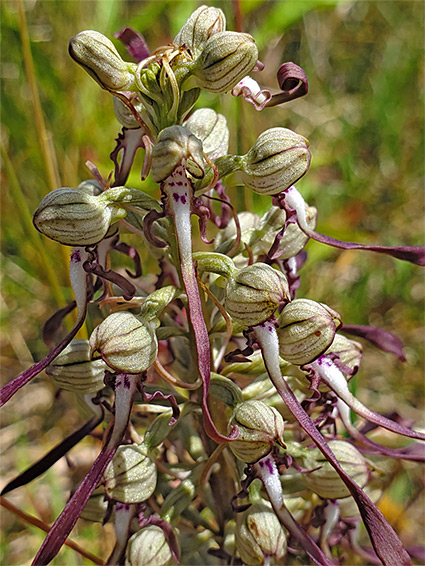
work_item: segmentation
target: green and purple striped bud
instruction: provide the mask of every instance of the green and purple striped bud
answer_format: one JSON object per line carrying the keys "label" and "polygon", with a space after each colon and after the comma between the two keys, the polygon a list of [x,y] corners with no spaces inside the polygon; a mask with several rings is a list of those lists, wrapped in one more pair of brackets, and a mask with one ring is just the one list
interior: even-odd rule
{"label": "green and purple striped bud", "polygon": [[107,365],[117,372],[136,374],[146,371],[153,363],[157,357],[158,345],[154,325],[141,319],[129,312],[117,312],[110,315],[100,324],[94,330],[90,337],[90,345],[92,358],[101,357]]}
{"label": "green and purple striped bud", "polygon": [[132,91],[136,89],[135,84],[135,73],[138,66],[134,63],[124,62],[114,45],[109,39],[99,32],[91,30],[87,30],[79,33],[70,39],[69,46],[69,55],[104,89],[112,92],[123,91]]}
{"label": "green and purple striped bud", "polygon": [[226,21],[225,16],[221,9],[205,6],[201,6],[191,14],[174,39],[173,44],[177,46],[183,46],[189,49],[193,57],[197,57],[202,50],[205,44],[210,37],[219,32],[224,32],[226,25]]}
{"label": "green and purple striped bud", "polygon": [[286,277],[283,273],[266,264],[256,263],[240,270],[229,280],[225,290],[224,306],[231,317],[245,327],[255,326],[264,322],[271,317],[281,302],[286,302],[290,300],[289,287]]}
{"label": "green and purple striped bud", "polygon": [[302,365],[312,362],[327,350],[333,341],[337,330],[342,325],[340,315],[326,305],[307,299],[296,299],[284,307],[279,318],[279,327],[277,331],[279,339],[280,355],[287,361],[295,365]]}
{"label": "green and purple striped bud", "polygon": [[254,40],[249,34],[229,31],[223,31],[214,34],[207,40],[199,56],[190,69],[191,75],[182,85],[184,90],[197,87],[216,93],[224,93],[229,91],[245,76],[254,68],[258,58],[258,50]]}
{"label": "green and purple striped bud", "polygon": [[272,559],[274,564],[281,564],[286,552],[287,545],[286,536],[281,524],[272,509],[271,504],[263,500],[259,500],[254,502],[245,512],[237,515],[237,522],[235,534],[237,549],[244,563],[248,565],[258,565],[265,564],[267,559]]}
{"label": "green and purple striped bud", "polygon": [[85,394],[97,392],[104,388],[104,373],[107,368],[106,364],[101,359],[95,360],[91,360],[91,353],[88,339],[75,339],[60,353],[46,369],[46,373],[50,376],[56,385],[65,390],[72,391],[76,393]]}
{"label": "green and purple striped bud", "polygon": [[259,194],[270,195],[278,194],[290,187],[306,173],[310,164],[311,156],[308,146],[308,141],[303,137],[288,129],[278,127],[267,130],[260,135],[254,145],[247,154],[239,158],[239,165],[241,170],[239,177],[244,185]]}
{"label": "green and purple striped bud", "polygon": [[139,503],[148,499],[155,491],[157,480],[157,473],[156,466],[150,455],[147,447],[143,443],[139,445],[136,444],[120,446],[105,471],[103,477],[106,493],[109,498],[124,503]]}
{"label": "green and purple striped bud", "polygon": [[242,403],[235,408],[229,423],[229,427],[236,424],[239,430],[239,435],[237,439],[229,443],[229,448],[237,458],[246,463],[252,463],[257,461],[269,453],[273,447],[274,443],[283,444],[284,421],[280,413],[274,408],[259,400],[249,400]]}

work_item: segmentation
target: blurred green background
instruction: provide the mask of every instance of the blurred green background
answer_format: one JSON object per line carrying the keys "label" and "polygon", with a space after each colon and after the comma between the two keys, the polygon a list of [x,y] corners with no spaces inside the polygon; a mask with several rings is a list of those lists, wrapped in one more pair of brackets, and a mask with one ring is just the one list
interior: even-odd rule
{"label": "blurred green background", "polygon": [[[276,90],[276,70],[284,61],[294,61],[306,70],[310,87],[308,96],[280,107],[259,112],[239,99],[205,95],[196,106],[211,105],[227,116],[231,130],[231,152],[245,152],[265,128],[277,126],[289,127],[309,139],[313,158],[310,172],[297,185],[308,202],[319,209],[318,231],[341,239],[381,245],[420,245],[424,243],[424,111],[423,52],[424,18],[422,1],[281,1],[242,0],[239,7],[233,1],[209,2],[225,11],[229,30],[240,26],[256,38],[265,70],[252,76],[263,85]],[[110,38],[127,24],[143,33],[151,49],[170,42],[190,13],[202,3],[193,1],[59,0],[37,1],[3,0],[1,7],[2,201],[2,280],[1,295],[2,345],[1,359],[3,384],[47,352],[41,340],[42,322],[71,299],[67,273],[68,249],[44,238],[32,227],[32,214],[45,194],[57,186],[73,186],[90,177],[84,163],[90,159],[106,177],[112,168],[109,156],[120,128],[114,116],[111,95],[101,90],[67,55],[68,38],[85,29],[96,29]],[[407,362],[403,364],[391,356],[366,347],[363,366],[357,378],[357,395],[374,409],[384,412],[394,410],[423,424],[424,278],[420,268],[376,254],[335,250],[310,241],[299,295],[326,303],[339,312],[347,324],[373,324],[394,332],[404,341]],[[50,384],[42,375],[12,400],[3,413],[2,451],[3,477],[8,480],[81,423],[79,410],[65,394],[56,400]],[[72,474],[77,475],[96,453],[99,446],[89,440],[72,456],[74,469],[60,462],[43,478],[9,497],[22,508],[50,523],[64,505]],[[413,466],[401,463],[383,504],[407,545],[417,542],[425,525],[418,475]],[[3,564],[27,564],[45,537],[39,530],[3,510]],[[75,535],[85,547],[103,557],[108,554],[100,525],[83,524]],[[262,213],[270,206],[270,198],[239,193],[233,196],[239,207]],[[53,564],[81,564],[92,563],[66,548]],[[157,196],[157,187],[147,180],[142,189]],[[129,184],[141,187],[136,167]],[[149,253],[141,249],[144,265],[149,265]],[[114,40],[122,56],[128,59],[124,48]]]}

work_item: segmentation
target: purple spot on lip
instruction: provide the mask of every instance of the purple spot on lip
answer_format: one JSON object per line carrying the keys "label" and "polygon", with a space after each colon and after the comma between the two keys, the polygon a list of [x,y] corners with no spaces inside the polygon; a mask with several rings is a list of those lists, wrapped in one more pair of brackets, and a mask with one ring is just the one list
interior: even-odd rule
{"label": "purple spot on lip", "polygon": [[272,463],[273,462],[269,459],[267,459],[265,463],[265,465],[267,465],[269,472],[272,476],[274,473],[274,469]]}
{"label": "purple spot on lip", "polygon": [[173,193],[173,197],[176,202],[177,202],[179,201],[179,197],[178,193]]}
{"label": "purple spot on lip", "polygon": [[186,204],[187,198],[186,200],[186,195],[182,195],[180,198],[180,199],[182,203],[182,204]]}
{"label": "purple spot on lip", "polygon": [[128,511],[130,508],[130,504],[126,503],[117,502],[115,508],[116,506],[116,511],[120,511],[123,510]]}
{"label": "purple spot on lip", "polygon": [[181,181],[177,181],[176,184],[178,186],[183,186],[183,182]]}
{"label": "purple spot on lip", "polygon": [[70,261],[74,263],[81,263],[81,254],[80,250],[77,249],[72,251],[70,258]]}
{"label": "purple spot on lip", "polygon": [[130,389],[130,380],[128,375],[124,375],[124,386],[126,389]]}

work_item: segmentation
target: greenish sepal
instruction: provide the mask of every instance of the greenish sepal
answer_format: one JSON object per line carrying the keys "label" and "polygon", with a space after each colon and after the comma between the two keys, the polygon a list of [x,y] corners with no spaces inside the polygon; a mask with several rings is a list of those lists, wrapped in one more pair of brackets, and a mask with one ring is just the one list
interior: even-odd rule
{"label": "greenish sepal", "polygon": [[142,318],[147,322],[154,322],[161,314],[171,301],[180,295],[181,290],[173,286],[166,286],[151,293],[145,300],[141,308],[139,315]]}
{"label": "greenish sepal", "polygon": [[210,394],[224,402],[227,405],[233,408],[244,401],[241,389],[230,379],[217,373],[211,373]]}
{"label": "greenish sepal", "polygon": [[109,204],[119,204],[123,207],[127,206],[140,208],[145,211],[155,210],[160,213],[161,209],[161,206],[159,202],[142,191],[129,187],[122,186],[124,187],[114,187],[107,190],[97,197],[99,201],[103,201]]}
{"label": "greenish sepal", "polygon": [[198,274],[201,274],[205,272],[211,272],[228,278],[232,276],[237,270],[232,259],[225,255],[213,252],[196,252],[192,254],[193,261],[196,262]]}

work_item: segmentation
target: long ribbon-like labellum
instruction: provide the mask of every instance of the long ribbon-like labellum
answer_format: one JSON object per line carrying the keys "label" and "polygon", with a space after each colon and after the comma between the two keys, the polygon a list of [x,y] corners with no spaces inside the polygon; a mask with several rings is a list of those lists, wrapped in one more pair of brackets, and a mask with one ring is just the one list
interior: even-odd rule
{"label": "long ribbon-like labellum", "polygon": [[43,566],[47,564],[56,556],[78,519],[84,507],[100,480],[107,466],[112,459],[125,433],[129,419],[135,393],[136,393],[140,375],[117,374],[115,384],[115,419],[111,435],[89,471],[53,525],[38,552],[32,564],[34,566]]}
{"label": "long ribbon-like labellum", "polygon": [[78,311],[78,316],[73,328],[56,347],[52,349],[46,357],[33,365],[4,386],[0,391],[0,407],[4,405],[14,394],[47,367],[65,348],[75,336],[84,323],[87,307],[87,275],[83,268],[83,264],[87,260],[88,255],[83,248],[75,248],[71,254],[70,265],[70,279],[76,302]]}
{"label": "long ribbon-like labellum", "polygon": [[211,372],[210,359],[210,348],[208,332],[205,324],[192,255],[191,220],[191,202],[193,195],[193,190],[186,175],[184,167],[180,164],[163,184],[163,188],[168,196],[169,211],[174,220],[180,259],[181,273],[187,297],[189,317],[192,326],[194,339],[197,353],[198,369],[203,385],[202,401],[203,411],[203,422],[207,435],[217,442],[226,442],[235,438],[237,434],[236,430],[232,431],[229,437],[220,434],[213,423],[207,403]]}
{"label": "long ribbon-like labellum", "polygon": [[395,532],[378,509],[364,492],[343,469],[327,443],[282,377],[279,362],[279,344],[276,329],[273,324],[267,323],[257,326],[254,329],[257,340],[261,348],[265,364],[270,378],[284,402],[300,425],[313,441],[336,471],[349,490],[359,509],[375,551],[385,566],[392,566],[396,564],[402,566],[411,566],[411,561],[409,556]]}

